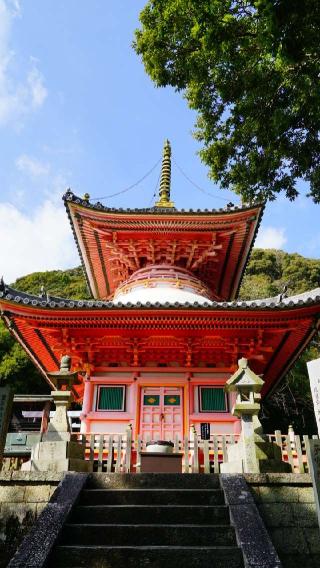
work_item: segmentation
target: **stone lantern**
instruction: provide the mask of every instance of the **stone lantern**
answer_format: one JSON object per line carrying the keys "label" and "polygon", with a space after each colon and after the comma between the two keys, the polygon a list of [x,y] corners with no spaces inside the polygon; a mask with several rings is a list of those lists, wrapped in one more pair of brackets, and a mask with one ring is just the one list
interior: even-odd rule
{"label": "stone lantern", "polygon": [[[57,390],[51,392],[56,409],[54,416],[50,421],[47,432],[43,435],[41,441],[32,448],[31,456],[31,460],[23,465],[22,469],[34,471],[89,471],[92,467],[91,463],[85,460],[85,446],[71,431],[67,413],[68,408],[72,399],[72,386],[77,381],[78,373],[70,371],[71,367],[71,358],[67,355],[61,357],[60,370],[48,373]],[[69,390],[61,390],[64,388]]]}
{"label": "stone lantern", "polygon": [[291,471],[290,465],[282,461],[282,455],[279,446],[269,441],[262,433],[262,428],[258,416],[260,409],[260,392],[263,386],[264,381],[250,369],[247,359],[243,358],[238,361],[238,369],[230,378],[227,382],[225,388],[226,392],[236,392],[236,400],[231,413],[241,419],[241,434],[238,443],[229,445],[227,449],[228,461],[221,465],[221,473],[235,473],[242,472],[249,473],[270,472]]}
{"label": "stone lantern", "polygon": [[244,415],[257,416],[260,410],[260,392],[265,382],[249,368],[247,359],[243,358],[238,361],[239,368],[226,383],[226,392],[235,392],[237,393],[235,405],[232,410],[232,413],[240,418]]}

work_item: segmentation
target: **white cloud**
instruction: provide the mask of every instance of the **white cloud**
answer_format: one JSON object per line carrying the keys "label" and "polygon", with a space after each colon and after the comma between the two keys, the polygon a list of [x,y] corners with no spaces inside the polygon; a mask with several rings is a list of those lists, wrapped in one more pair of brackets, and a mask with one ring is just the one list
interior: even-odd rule
{"label": "white cloud", "polygon": [[0,261],[0,272],[7,283],[12,282],[18,277],[37,271],[68,268],[80,263],[73,239],[68,219],[62,204],[58,205],[48,199],[31,214],[25,214],[12,204],[6,203],[0,203],[0,240],[1,244]]}
{"label": "white cloud", "polygon": [[20,0],[7,0],[7,3],[11,10],[12,14],[16,17],[20,17],[21,15],[21,5]]}
{"label": "white cloud", "polygon": [[34,178],[36,177],[45,176],[49,174],[50,168],[49,164],[42,163],[42,162],[25,154],[23,154],[17,158],[15,163],[18,170],[29,175]]}
{"label": "white cloud", "polygon": [[47,90],[44,85],[44,80],[42,75],[37,68],[35,60],[33,58],[33,67],[29,72],[27,78],[27,83],[29,87],[29,91],[31,96],[31,103],[34,108],[42,106],[47,96]]}
{"label": "white cloud", "polygon": [[15,122],[19,121],[30,112],[42,106],[47,96],[47,90],[44,85],[44,79],[38,68],[38,63],[35,58],[30,57],[25,78],[17,81],[12,72],[15,55],[14,52],[10,47],[10,35],[13,21],[16,17],[20,17],[21,13],[20,4],[18,0],[0,0],[0,125],[4,125],[11,121]]}
{"label": "white cloud", "polygon": [[285,228],[279,228],[268,226],[270,227],[262,227],[259,232],[255,244],[255,248],[268,248],[281,249],[286,244],[287,240],[285,233]]}
{"label": "white cloud", "polygon": [[61,197],[67,185],[67,180],[64,173],[55,170],[52,164],[40,160],[27,154],[21,154],[15,161],[16,168],[22,175],[24,189],[20,191],[18,186],[11,190],[10,202],[0,202],[0,240],[2,244],[0,250],[0,277],[2,273],[7,284],[19,277],[34,272],[72,267],[79,263],[79,259],[68,218],[62,204]]}

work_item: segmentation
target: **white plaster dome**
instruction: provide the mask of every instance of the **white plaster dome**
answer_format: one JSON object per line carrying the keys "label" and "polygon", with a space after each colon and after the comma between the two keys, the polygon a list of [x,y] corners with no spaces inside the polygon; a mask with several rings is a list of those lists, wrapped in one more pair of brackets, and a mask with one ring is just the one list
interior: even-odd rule
{"label": "white plaster dome", "polygon": [[202,304],[206,302],[210,303],[212,296],[208,287],[196,277],[186,269],[171,265],[165,264],[159,265],[150,265],[138,270],[131,275],[130,278],[119,286],[116,291],[113,299],[114,303],[130,303],[134,304],[138,302],[144,304],[148,302],[152,303],[159,302],[164,304],[166,302],[192,303],[197,302]]}

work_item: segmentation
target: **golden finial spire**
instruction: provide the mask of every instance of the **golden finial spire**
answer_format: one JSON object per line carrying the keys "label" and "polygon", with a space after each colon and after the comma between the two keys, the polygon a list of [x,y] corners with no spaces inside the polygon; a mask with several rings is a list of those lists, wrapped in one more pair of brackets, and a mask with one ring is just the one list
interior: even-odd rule
{"label": "golden finial spire", "polygon": [[165,208],[174,208],[174,203],[170,201],[171,177],[171,148],[169,140],[166,140],[164,145],[163,154],[160,185],[159,194],[159,201],[156,202],[155,206]]}

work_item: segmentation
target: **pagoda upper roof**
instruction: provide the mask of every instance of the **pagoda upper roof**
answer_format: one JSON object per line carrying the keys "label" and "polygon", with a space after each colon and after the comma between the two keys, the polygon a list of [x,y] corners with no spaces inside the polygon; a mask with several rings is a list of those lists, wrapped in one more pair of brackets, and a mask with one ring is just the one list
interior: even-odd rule
{"label": "pagoda upper roof", "polygon": [[[215,368],[233,374],[238,358],[243,357],[248,359],[254,372],[263,375],[265,382],[263,394],[270,392],[290,368],[299,355],[319,329],[320,321],[320,288],[290,297],[281,296],[251,301],[185,303],[121,304],[110,301],[92,300],[73,300],[54,297],[41,297],[17,291],[3,284],[0,291],[0,308],[5,323],[50,383],[50,378],[47,373],[59,369],[60,356],[67,352],[71,355],[78,369],[85,369],[87,364],[96,370],[114,366],[114,360],[123,368],[150,367],[150,360],[170,366],[173,360],[178,367],[200,367]],[[81,398],[81,384],[77,394]]]}
{"label": "pagoda upper roof", "polygon": [[187,269],[208,286],[213,298],[221,300],[232,300],[237,296],[243,274],[263,214],[264,204],[258,204],[250,206],[238,207],[229,204],[226,208],[213,210],[179,210],[174,207],[159,207],[127,209],[107,207],[98,202],[92,204],[87,197],[80,198],[68,190],[63,197],[90,291],[94,298],[111,299],[117,287],[125,281],[136,271],[150,264],[170,264]]}

